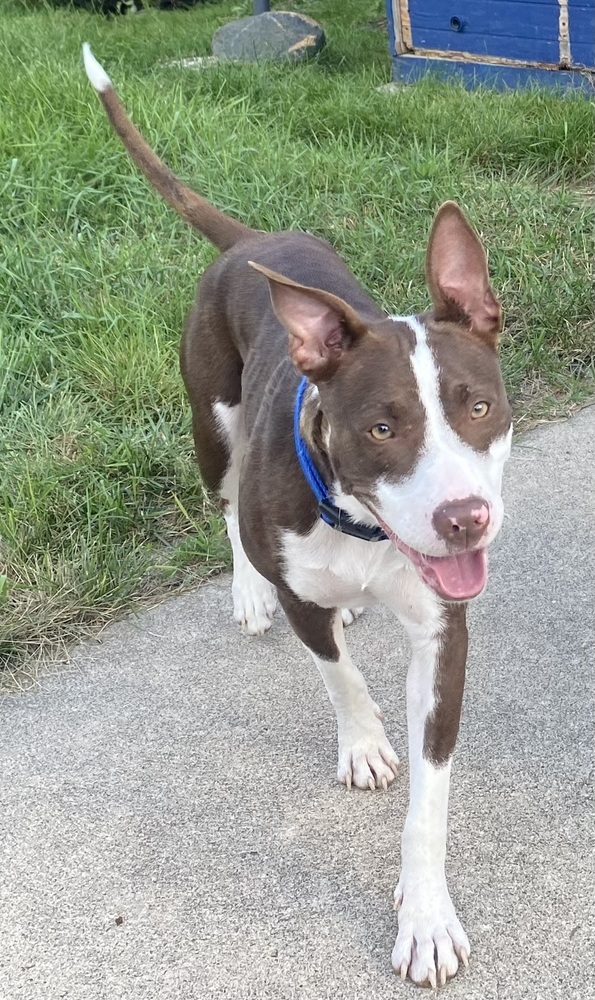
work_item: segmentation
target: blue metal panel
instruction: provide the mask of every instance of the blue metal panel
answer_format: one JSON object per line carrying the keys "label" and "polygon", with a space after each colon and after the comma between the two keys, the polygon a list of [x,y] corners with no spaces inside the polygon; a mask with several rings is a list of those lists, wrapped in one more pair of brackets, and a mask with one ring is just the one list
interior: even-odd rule
{"label": "blue metal panel", "polygon": [[595,68],[595,0],[588,2],[584,0],[569,0],[568,7],[571,57],[573,64],[579,64]]}
{"label": "blue metal panel", "polygon": [[426,49],[495,56],[526,61],[559,63],[558,27],[559,7],[557,0],[546,2],[520,2],[512,0],[420,0],[408,0],[414,50]]}
{"label": "blue metal panel", "polygon": [[589,44],[571,43],[571,58],[573,67],[580,67],[593,70],[595,67],[595,56],[593,43]]}
{"label": "blue metal panel", "polygon": [[483,34],[486,38],[501,37],[512,39],[523,37],[558,39],[559,3],[523,2],[516,0],[450,0],[446,3],[442,0],[433,0],[432,4],[424,0],[410,0],[409,6],[412,27],[419,26],[420,30],[429,31],[433,29],[450,32],[455,39],[458,33],[466,36],[468,32]]}
{"label": "blue metal panel", "polygon": [[405,82],[414,82],[430,74],[453,80],[458,80],[471,87],[484,84],[501,89],[516,88],[530,86],[544,86],[562,89],[574,88],[584,90],[587,96],[595,96],[595,88],[591,74],[577,71],[554,70],[516,66],[500,66],[488,63],[427,58],[407,54],[393,58],[393,80]]}
{"label": "blue metal panel", "polygon": [[507,38],[466,31],[455,35],[451,32],[433,29],[427,32],[421,32],[415,27],[413,31],[414,50],[428,50],[444,52],[467,53],[479,57],[485,56],[500,57],[525,62],[537,62],[546,63],[556,66],[559,62],[559,40],[549,40],[542,38],[529,38],[525,37]]}

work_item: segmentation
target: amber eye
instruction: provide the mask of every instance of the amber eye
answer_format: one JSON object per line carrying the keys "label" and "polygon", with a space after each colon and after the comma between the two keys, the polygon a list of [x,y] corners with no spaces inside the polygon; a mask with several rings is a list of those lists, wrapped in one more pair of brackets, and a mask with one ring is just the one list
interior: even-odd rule
{"label": "amber eye", "polygon": [[375,424],[370,430],[370,433],[375,440],[380,441],[386,441],[394,436],[392,431],[389,426],[383,423]]}
{"label": "amber eye", "polygon": [[485,401],[480,401],[475,403],[471,411],[471,416],[473,419],[482,418],[486,416],[489,411],[490,407],[489,403]]}

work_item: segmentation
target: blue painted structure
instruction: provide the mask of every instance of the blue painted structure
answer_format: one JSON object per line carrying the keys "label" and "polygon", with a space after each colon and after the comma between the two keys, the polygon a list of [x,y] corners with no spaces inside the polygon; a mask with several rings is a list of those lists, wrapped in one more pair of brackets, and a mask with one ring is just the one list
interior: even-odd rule
{"label": "blue painted structure", "polygon": [[595,0],[386,0],[394,80],[406,82],[418,79],[430,72],[449,77],[459,77],[469,84],[487,83],[499,87],[516,87],[520,85],[542,85],[586,89],[595,95]]}

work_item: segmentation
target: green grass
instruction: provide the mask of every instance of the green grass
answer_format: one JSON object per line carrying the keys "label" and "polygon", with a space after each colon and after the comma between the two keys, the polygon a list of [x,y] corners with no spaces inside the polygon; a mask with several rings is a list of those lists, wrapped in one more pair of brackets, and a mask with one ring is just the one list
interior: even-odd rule
{"label": "green grass", "polygon": [[474,92],[429,81],[391,96],[375,91],[390,75],[382,4],[327,0],[288,4],[312,14],[327,27],[328,47],[317,60],[305,66],[221,67],[198,73],[168,66],[170,59],[207,53],[215,26],[252,8],[248,2],[200,6],[191,11],[115,18],[4,0],[0,46],[0,228],[2,239],[0,271],[0,663],[14,665],[56,651],[90,627],[149,597],[193,582],[228,560],[220,519],[203,492],[192,458],[189,414],[177,368],[177,342],[197,277],[215,253],[150,192],[114,137],[81,68],[80,44],[88,39],[116,83],[131,114],[152,143],[180,175],[222,207],[260,229],[303,227],[331,240],[363,283],[388,307],[414,311],[428,303],[423,280],[424,242],[435,206],[448,197],[462,202],[490,249],[491,275],[508,311],[502,363],[519,424],[564,412],[595,395],[592,264],[595,232],[593,189],[593,103],[573,95]]}

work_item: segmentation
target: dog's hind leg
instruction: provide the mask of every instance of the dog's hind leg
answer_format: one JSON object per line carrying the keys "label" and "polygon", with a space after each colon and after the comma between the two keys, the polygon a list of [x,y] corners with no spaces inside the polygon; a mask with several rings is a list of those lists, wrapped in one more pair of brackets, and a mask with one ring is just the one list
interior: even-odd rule
{"label": "dog's hind leg", "polygon": [[295,632],[312,656],[319,670],[337,717],[338,733],[338,760],[337,779],[351,789],[352,785],[362,789],[388,788],[397,773],[398,759],[385,734],[379,708],[369,694],[365,679],[350,657],[345,642],[341,610],[327,609],[299,600],[291,591],[279,590],[279,600]]}
{"label": "dog's hind leg", "polygon": [[225,323],[212,303],[212,289],[213,269],[201,278],[200,294],[187,322],[180,350],[180,365],[192,409],[196,457],[205,485],[221,499],[233,556],[233,582],[232,587],[234,618],[248,634],[261,635],[270,628],[276,604],[275,591],[271,584],[261,576],[249,561],[241,541],[238,522],[238,496],[240,471],[246,444],[241,399],[242,360],[227,331]]}
{"label": "dog's hind leg", "polygon": [[248,635],[262,635],[270,628],[276,607],[276,596],[274,587],[259,573],[248,559],[241,540],[238,519],[238,491],[242,459],[246,449],[246,442],[243,422],[242,405],[230,406],[217,401],[213,408],[217,423],[226,440],[229,456],[229,463],[219,489],[223,503],[228,535],[233,551],[233,572],[232,595],[235,620]]}

